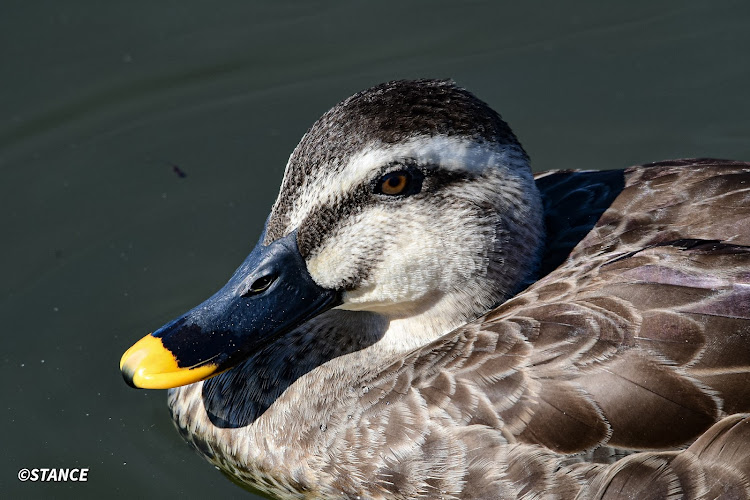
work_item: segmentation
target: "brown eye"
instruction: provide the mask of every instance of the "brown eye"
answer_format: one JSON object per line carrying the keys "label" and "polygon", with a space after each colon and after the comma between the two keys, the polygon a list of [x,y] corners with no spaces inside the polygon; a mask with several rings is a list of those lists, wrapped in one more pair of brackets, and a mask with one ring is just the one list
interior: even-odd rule
{"label": "brown eye", "polygon": [[410,177],[408,173],[404,171],[399,171],[387,174],[380,179],[379,184],[379,190],[382,194],[389,195],[397,195],[401,194],[405,191],[409,184]]}

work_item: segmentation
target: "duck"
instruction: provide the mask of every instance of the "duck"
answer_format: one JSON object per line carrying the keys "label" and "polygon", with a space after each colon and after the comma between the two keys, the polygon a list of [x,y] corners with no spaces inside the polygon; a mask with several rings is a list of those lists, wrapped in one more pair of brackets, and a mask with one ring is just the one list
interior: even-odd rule
{"label": "duck", "polygon": [[529,157],[510,127],[493,108],[451,80],[394,80],[354,94],[332,108],[313,124],[290,155],[279,191],[256,246],[223,287],[207,300],[133,344],[119,364],[126,383],[137,388],[168,389],[168,408],[180,434],[203,457],[236,482],[275,498],[428,499],[577,499],[750,498],[750,222],[750,163],[710,159],[671,160],[617,170],[556,170],[532,174]]}

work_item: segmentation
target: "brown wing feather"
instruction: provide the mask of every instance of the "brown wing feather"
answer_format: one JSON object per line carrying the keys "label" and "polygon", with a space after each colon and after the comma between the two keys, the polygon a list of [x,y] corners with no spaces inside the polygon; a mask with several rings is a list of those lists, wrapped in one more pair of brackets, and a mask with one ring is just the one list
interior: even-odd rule
{"label": "brown wing feather", "polygon": [[[750,431],[727,413],[750,411],[750,163],[685,160],[629,169],[625,173],[625,188],[562,265],[511,300],[477,320],[375,375],[367,384],[372,429],[381,429],[389,439],[388,419],[409,419],[399,408],[404,405],[430,416],[429,424],[414,427],[415,435],[397,435],[390,447],[403,463],[422,464],[394,475],[393,468],[373,470],[373,480],[382,482],[385,492],[409,487],[414,498],[433,494],[498,498],[542,495],[550,491],[570,499],[581,487],[580,498],[699,498],[721,486],[704,479],[713,473],[726,478],[731,488],[746,488],[750,474],[750,462],[740,450],[750,448]],[[738,442],[727,452],[708,443],[713,435]],[[643,452],[615,461],[636,450],[677,450],[688,446],[688,451]],[[353,448],[371,446],[353,436],[347,443]],[[442,477],[440,485],[429,482],[432,475]]]}
{"label": "brown wing feather", "polygon": [[599,469],[578,493],[577,500],[601,499],[606,500],[620,499],[659,500],[667,498],[680,499],[717,499],[738,500],[750,498],[750,481],[747,474],[750,469],[750,414],[737,414],[723,419],[711,427],[686,450],[679,452],[643,453],[632,455],[611,466]]}

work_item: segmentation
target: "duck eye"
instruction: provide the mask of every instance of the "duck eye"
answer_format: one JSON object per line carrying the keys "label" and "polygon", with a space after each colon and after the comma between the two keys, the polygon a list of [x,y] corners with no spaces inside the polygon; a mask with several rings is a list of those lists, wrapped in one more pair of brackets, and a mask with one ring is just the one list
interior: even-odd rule
{"label": "duck eye", "polygon": [[379,182],[377,191],[383,194],[392,196],[401,194],[405,192],[410,184],[411,176],[407,171],[398,171],[389,173],[382,177]]}

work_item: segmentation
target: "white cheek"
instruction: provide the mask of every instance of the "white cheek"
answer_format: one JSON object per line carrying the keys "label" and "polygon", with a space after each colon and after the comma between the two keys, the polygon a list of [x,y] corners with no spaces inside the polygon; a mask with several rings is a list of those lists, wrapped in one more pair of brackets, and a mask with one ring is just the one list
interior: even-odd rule
{"label": "white cheek", "polygon": [[[367,227],[376,227],[383,244],[381,251],[367,277],[356,290],[349,291],[344,294],[344,304],[341,308],[355,310],[368,310],[395,315],[411,313],[416,309],[428,308],[443,296],[463,287],[468,280],[475,279],[487,266],[487,249],[493,245],[486,240],[495,236],[482,228],[466,223],[469,217],[453,211],[450,218],[439,214],[431,214],[429,220],[425,220],[425,215],[428,211],[404,213],[400,211],[398,218],[375,208],[366,215]],[[347,267],[344,262],[354,263],[368,256],[355,253],[365,248],[331,249],[324,260],[338,263],[339,272]]]}
{"label": "white cheek", "polygon": [[409,235],[405,234],[384,250],[381,260],[374,268],[358,289],[346,293],[344,297],[345,306],[353,309],[386,308],[399,304],[403,306],[410,303],[418,302],[430,293],[440,289],[440,266],[436,256],[440,254],[440,242],[430,240],[425,244],[419,244],[420,240],[424,240],[425,234],[413,233]]}
{"label": "white cheek", "polygon": [[383,236],[382,228],[387,227],[392,215],[381,210],[373,209],[351,218],[351,223],[341,227],[339,231],[329,236],[327,240],[307,261],[308,272],[316,283],[325,288],[333,288],[339,286],[341,282],[357,275],[363,264],[377,257]]}

